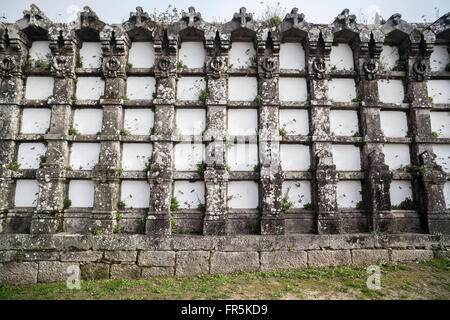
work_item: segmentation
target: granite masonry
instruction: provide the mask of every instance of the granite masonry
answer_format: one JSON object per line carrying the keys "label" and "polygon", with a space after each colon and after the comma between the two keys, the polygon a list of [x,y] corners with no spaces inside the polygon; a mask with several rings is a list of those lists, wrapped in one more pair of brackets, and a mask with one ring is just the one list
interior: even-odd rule
{"label": "granite masonry", "polygon": [[123,24],[107,24],[87,6],[72,23],[54,23],[34,4],[16,23],[0,23],[0,284],[24,284],[67,280],[67,267],[80,266],[82,279],[145,278],[160,275],[185,275],[299,268],[310,266],[353,265],[424,260],[449,253],[450,219],[450,12],[430,24],[405,22],[398,13],[379,25],[362,25],[346,8],[328,25],[308,23],[296,7],[282,19],[258,21],[242,7],[227,24],[207,23],[192,6],[175,24],[155,21],[139,6]]}

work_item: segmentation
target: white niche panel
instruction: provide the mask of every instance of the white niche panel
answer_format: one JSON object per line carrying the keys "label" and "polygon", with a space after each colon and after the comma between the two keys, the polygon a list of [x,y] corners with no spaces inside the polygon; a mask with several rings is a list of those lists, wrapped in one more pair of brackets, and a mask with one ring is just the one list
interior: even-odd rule
{"label": "white niche panel", "polygon": [[253,143],[249,144],[241,143],[237,143],[227,147],[227,162],[229,166],[232,171],[254,171],[254,166],[258,164],[258,145]]}
{"label": "white niche panel", "polygon": [[253,43],[251,42],[233,42],[230,49],[229,54],[229,64],[230,68],[246,68],[250,67],[252,63],[252,59],[256,54]]}
{"label": "white niche panel", "polygon": [[178,79],[177,88],[177,99],[182,100],[195,100],[195,101],[199,100],[200,90],[206,90],[206,83],[204,78],[200,77],[182,77]]}
{"label": "white niche panel", "polygon": [[342,43],[338,43],[337,46],[332,46],[330,56],[330,62],[331,68],[335,68],[338,70],[353,70],[354,68],[353,57],[353,53],[349,45]]}
{"label": "white niche panel", "polygon": [[49,108],[24,108],[22,114],[21,133],[26,134],[40,134],[44,133],[50,127],[51,109]]}
{"label": "white niche panel", "polygon": [[121,199],[125,204],[127,208],[149,208],[150,192],[150,188],[149,184],[145,181],[141,181],[123,180],[121,184]]}
{"label": "white niche panel", "polygon": [[307,110],[299,110],[285,109],[285,110],[279,110],[280,127],[285,129],[288,135],[308,135],[309,131],[309,127],[308,112]]}
{"label": "white niche panel", "polygon": [[380,114],[381,129],[385,137],[406,137],[408,132],[408,128],[407,117],[406,112],[400,111],[381,111]]}
{"label": "white niche panel", "polygon": [[71,207],[93,207],[94,199],[94,182],[91,180],[70,180],[69,187],[69,191],[68,195],[71,202]]}
{"label": "white niche panel", "polygon": [[343,208],[356,208],[358,203],[358,202],[362,201],[361,190],[361,181],[339,181],[336,188],[337,190],[337,201],[338,207]]}
{"label": "white niche panel", "polygon": [[283,198],[287,196],[288,201],[292,202],[294,208],[303,208],[307,204],[311,204],[311,185],[310,181],[304,180],[298,181],[284,181],[282,185],[282,192]]}
{"label": "white niche panel", "polygon": [[413,199],[411,181],[405,180],[394,180],[391,182],[390,189],[390,193],[391,205],[398,205],[406,199],[408,198],[411,200]]}
{"label": "white niche panel", "polygon": [[361,165],[360,148],[353,145],[333,145],[332,147],[333,157],[333,161],[336,166],[336,170],[349,171],[357,171],[361,170]]}
{"label": "white niche panel", "polygon": [[174,152],[174,158],[175,158],[174,162],[176,170],[185,171],[196,171],[198,163],[205,160],[205,146],[200,143],[190,144],[192,143],[179,143],[175,145]]}
{"label": "white niche panel", "polygon": [[150,68],[154,66],[155,58],[155,54],[154,49],[153,42],[133,42],[129,52],[129,63],[131,63],[134,68]]}
{"label": "white niche panel", "polygon": [[259,204],[258,193],[258,183],[251,181],[229,181],[227,188],[227,206],[232,209],[247,208],[257,208]]}
{"label": "white niche panel", "polygon": [[330,128],[331,132],[335,134],[335,136],[353,136],[357,132],[359,132],[358,125],[358,115],[357,111],[343,110],[330,110]]}
{"label": "white niche panel", "polygon": [[154,77],[127,77],[127,97],[130,99],[152,99],[155,91],[155,87],[156,81]]}
{"label": "white niche panel", "polygon": [[305,69],[305,52],[302,45],[299,43],[282,43],[280,46],[280,69],[296,69],[301,70]]}
{"label": "white niche panel", "polygon": [[400,58],[398,50],[398,47],[396,46],[383,45],[382,50],[380,57],[380,69],[385,71],[389,71],[393,69],[397,65]]}
{"label": "white niche panel", "polygon": [[206,53],[202,42],[193,42],[187,41],[181,43],[181,47],[179,51],[179,61],[180,61],[189,68],[203,68],[206,56]]}
{"label": "white niche panel", "polygon": [[229,100],[234,101],[253,101],[257,95],[257,79],[254,77],[229,77],[228,82],[228,88]]}
{"label": "white niche panel", "polygon": [[73,143],[71,148],[70,165],[73,170],[92,170],[99,160],[100,148],[100,143]]}
{"label": "white niche panel", "polygon": [[15,196],[14,203],[16,207],[36,207],[38,198],[39,190],[39,185],[37,180],[24,179],[16,180]]}
{"label": "white niche panel", "polygon": [[20,169],[38,169],[41,161],[40,157],[45,155],[47,149],[45,145],[41,143],[20,143],[18,151],[18,159],[17,161],[21,164]]}
{"label": "white niche panel", "polygon": [[279,78],[279,97],[281,101],[307,101],[307,86],[305,78]]}
{"label": "white niche panel", "polygon": [[205,109],[176,109],[176,124],[177,134],[184,135],[201,135],[206,126],[206,113]]}
{"label": "white niche panel", "polygon": [[448,51],[448,47],[444,45],[436,45],[433,47],[433,51],[430,57],[430,63],[431,71],[445,71],[447,64],[450,63],[450,56]]}
{"label": "white niche panel", "polygon": [[448,104],[450,104],[450,80],[428,80],[427,83],[428,91],[428,95],[433,98],[433,103]]}
{"label": "white niche panel", "polygon": [[389,166],[390,170],[395,170],[410,164],[410,155],[409,146],[406,144],[385,144],[383,148],[383,152],[385,156],[385,163]]}
{"label": "white niche panel", "polygon": [[80,50],[80,55],[83,69],[84,68],[100,68],[101,66],[102,52],[101,43],[99,42],[84,42]]}
{"label": "white niche panel", "polygon": [[54,79],[51,77],[38,77],[30,76],[32,77],[27,77],[26,82],[26,88],[25,99],[47,99],[53,95]]}
{"label": "white niche panel", "polygon": [[436,155],[437,156],[435,160],[438,165],[442,166],[442,168],[445,172],[449,173],[450,171],[450,145],[442,144],[437,145],[437,144],[432,146],[433,150]]}
{"label": "white niche panel", "polygon": [[79,77],[77,84],[76,95],[77,99],[84,100],[92,99],[95,100],[99,99],[104,93],[105,84],[103,79],[99,77]]}
{"label": "white niche panel", "polygon": [[227,118],[228,126],[228,135],[255,135],[258,127],[258,117],[256,109],[228,109],[228,120]]}
{"label": "white niche panel", "polygon": [[355,81],[352,79],[333,79],[332,81],[328,81],[329,97],[332,101],[337,102],[351,102],[356,96],[356,92]]}
{"label": "white niche panel", "polygon": [[122,170],[137,170],[141,171],[145,169],[152,155],[153,147],[152,143],[123,143],[122,150]]}
{"label": "white niche panel", "polygon": [[31,61],[32,59],[35,63],[38,59],[45,62],[50,63],[52,55],[49,46],[50,41],[34,41],[29,51],[29,54]]}
{"label": "white niche panel", "polygon": [[445,111],[441,112],[430,112],[431,124],[431,130],[435,132],[439,135],[440,138],[450,138],[450,112],[448,111]]}
{"label": "white niche panel", "polygon": [[151,132],[151,130],[154,126],[154,112],[150,109],[125,109],[124,114],[124,128],[132,134],[137,135],[149,135]]}
{"label": "white niche panel", "polygon": [[380,101],[386,103],[402,103],[404,100],[404,88],[403,84],[401,80],[378,80],[378,84],[379,98]]}
{"label": "white niche panel", "polygon": [[447,209],[450,208],[450,181],[446,181],[444,185],[444,194],[446,206]]}
{"label": "white niche panel", "polygon": [[176,197],[180,208],[185,209],[196,209],[200,203],[204,205],[205,203],[205,185],[203,181],[197,181],[193,182],[187,181],[176,181],[174,184],[174,192],[173,190],[174,197]]}
{"label": "white niche panel", "polygon": [[280,144],[280,156],[281,166],[283,171],[305,171],[309,169],[311,163],[309,146],[305,145],[291,144]]}
{"label": "white niche panel", "polygon": [[103,109],[76,109],[74,112],[74,128],[81,134],[96,134],[97,132],[101,132],[102,128]]}

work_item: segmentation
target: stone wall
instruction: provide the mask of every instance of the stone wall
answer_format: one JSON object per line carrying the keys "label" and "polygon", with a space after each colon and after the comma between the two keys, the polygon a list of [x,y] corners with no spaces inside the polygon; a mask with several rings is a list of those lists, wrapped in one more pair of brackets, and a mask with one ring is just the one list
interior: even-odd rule
{"label": "stone wall", "polygon": [[[106,24],[87,6],[73,23],[52,23],[34,4],[17,23],[0,23],[0,243],[7,243],[11,233],[27,239],[96,239],[116,239],[114,234],[123,234],[124,241],[134,241],[138,233],[171,241],[170,234],[229,236],[236,240],[246,234],[271,235],[281,235],[281,242],[296,234],[317,239],[317,235],[336,234],[343,239],[352,233],[449,235],[450,231],[450,31],[449,12],[432,24],[408,23],[396,13],[382,25],[361,25],[346,9],[328,25],[310,24],[295,7],[280,23],[257,21],[243,7],[225,24],[209,24],[191,7],[177,23],[168,25],[153,21],[139,6],[123,24]],[[35,262],[23,262],[22,268],[45,270],[69,261],[108,261],[139,262],[126,267],[133,273],[153,273],[140,267],[141,252],[124,253],[119,249],[78,253],[53,253],[43,252]],[[324,254],[362,262],[365,251],[333,253],[302,253],[292,258],[303,266]],[[188,256],[200,254],[208,263],[198,265],[199,271],[214,271],[213,258],[240,262],[242,255],[212,254],[194,246]],[[269,256],[256,249],[246,259],[253,268],[261,268]],[[17,254],[17,248],[5,246],[0,257],[5,263]],[[173,247],[163,255],[178,257]],[[171,262],[170,271],[184,269]],[[44,234],[58,234],[54,237],[39,238]],[[202,243],[215,240],[207,236]],[[289,254],[281,250],[279,258]],[[388,259],[396,256],[391,250]]]}

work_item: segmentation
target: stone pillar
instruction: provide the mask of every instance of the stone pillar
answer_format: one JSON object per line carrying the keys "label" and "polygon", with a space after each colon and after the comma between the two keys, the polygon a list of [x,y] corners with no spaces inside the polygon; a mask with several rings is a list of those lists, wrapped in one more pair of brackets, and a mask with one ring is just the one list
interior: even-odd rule
{"label": "stone pillar", "polygon": [[204,134],[204,138],[207,142],[206,151],[206,162],[207,166],[204,176],[206,192],[206,209],[203,221],[203,235],[223,235],[227,233],[227,184],[229,175],[226,169],[226,160],[225,156],[227,129],[227,96],[228,92],[227,75],[229,40],[225,38],[221,39],[218,32],[213,39],[212,35],[206,40],[207,58],[206,57],[207,77],[207,90],[210,96],[206,101],[207,117],[206,133]]}
{"label": "stone pillar", "polygon": [[280,41],[274,36],[269,33],[266,38],[260,37],[267,33],[262,33],[258,35],[257,47],[258,67],[258,89],[261,100],[259,104],[259,151],[261,167],[260,172],[260,201],[262,206],[261,229],[261,234],[285,234],[285,218],[282,209],[282,189],[283,175],[281,169],[279,152],[280,148],[279,121],[279,59]]}
{"label": "stone pillar", "polygon": [[336,191],[336,186],[338,179],[337,171],[332,159],[332,145],[330,141],[330,111],[331,103],[328,99],[328,87],[327,72],[329,69],[329,65],[332,37],[329,29],[320,30],[317,28],[310,30],[309,49],[307,53],[308,69],[307,79],[309,82],[309,93],[311,109],[311,122],[310,127],[312,146],[312,165],[310,171],[313,172],[313,180],[314,208],[316,211],[316,229],[319,234],[330,234],[339,233],[341,228],[340,216],[337,208]]}
{"label": "stone pillar", "polygon": [[154,137],[153,153],[148,174],[148,179],[150,186],[150,207],[146,225],[146,234],[153,235],[171,234],[171,216],[170,207],[172,195],[173,181],[173,147],[172,136],[175,125],[176,74],[177,41],[175,37],[170,39],[165,35],[159,35],[159,38],[154,40],[155,56],[156,99],[154,99],[155,111],[155,120],[153,139]]}
{"label": "stone pillar", "polygon": [[15,161],[15,153],[16,145],[15,138],[19,131],[20,108],[19,106],[24,95],[24,90],[23,71],[21,67],[27,56],[28,51],[27,40],[20,36],[18,30],[13,26],[8,26],[8,34],[0,25],[0,72],[2,79],[0,91],[0,198],[0,233],[7,232],[7,222],[12,215],[9,211],[14,205],[12,197],[14,185],[13,173],[10,169],[10,163]]}
{"label": "stone pillar", "polygon": [[127,60],[129,41],[126,35],[121,28],[113,28],[107,25],[100,34],[100,38],[102,45],[103,54],[102,65],[102,70],[105,81],[104,99],[99,100],[103,108],[102,132],[99,162],[94,168],[93,172],[94,188],[94,207],[92,213],[90,230],[98,229],[105,233],[112,233],[116,222],[115,216],[119,199],[120,187],[120,174],[118,170],[121,166],[120,162],[121,156],[121,152],[120,131],[123,127],[123,112],[122,107],[123,101],[122,97],[126,95],[126,75],[125,68]]}

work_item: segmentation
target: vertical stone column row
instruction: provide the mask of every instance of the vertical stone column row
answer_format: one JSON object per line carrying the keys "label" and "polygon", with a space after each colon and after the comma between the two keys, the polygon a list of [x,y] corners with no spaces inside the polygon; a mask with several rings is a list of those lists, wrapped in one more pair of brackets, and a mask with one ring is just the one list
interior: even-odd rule
{"label": "vertical stone column row", "polygon": [[9,26],[0,30],[0,69],[2,80],[0,90],[0,197],[0,233],[7,232],[6,222],[10,215],[9,209],[13,207],[13,193],[14,181],[12,177],[12,171],[9,164],[14,161],[16,145],[15,138],[19,131],[20,108],[20,104],[24,95],[24,78],[23,71],[21,67],[27,56],[28,51],[27,40],[20,36],[18,30],[13,26]]}
{"label": "vertical stone column row", "polygon": [[174,167],[173,160],[173,147],[172,136],[175,125],[176,78],[177,42],[176,37],[171,35],[168,36],[164,30],[154,42],[155,56],[156,98],[154,100],[155,112],[155,116],[153,153],[148,174],[148,179],[150,186],[150,208],[146,223],[146,233],[150,235],[171,234],[171,213],[170,207],[172,195]]}
{"label": "vertical stone column row", "polygon": [[307,78],[309,82],[310,114],[310,129],[312,145],[312,162],[311,171],[315,173],[313,181],[313,189],[314,207],[316,211],[316,231],[320,234],[328,234],[339,233],[341,228],[341,223],[339,213],[337,208],[336,189],[338,178],[336,167],[333,162],[330,138],[330,111],[331,103],[328,98],[328,91],[327,70],[329,70],[329,66],[332,38],[331,31],[328,29],[313,28],[310,32],[309,41],[309,47],[307,52],[308,70]]}
{"label": "vertical stone column row", "polygon": [[206,208],[205,215],[203,219],[203,235],[221,235],[226,234],[228,230],[227,211],[227,185],[229,174],[226,168],[226,161],[225,157],[227,129],[227,99],[228,91],[227,74],[229,41],[226,37],[220,38],[219,34],[214,35],[210,35],[205,44],[207,51],[206,63],[207,77],[207,90],[210,95],[206,102],[207,114],[207,120],[206,131],[204,138],[208,141],[206,149],[206,160],[207,166],[204,174],[206,197]]}

